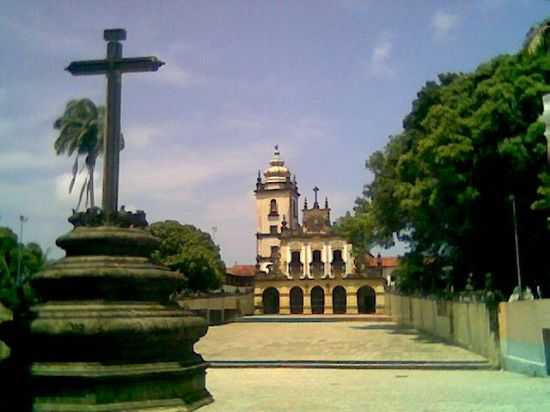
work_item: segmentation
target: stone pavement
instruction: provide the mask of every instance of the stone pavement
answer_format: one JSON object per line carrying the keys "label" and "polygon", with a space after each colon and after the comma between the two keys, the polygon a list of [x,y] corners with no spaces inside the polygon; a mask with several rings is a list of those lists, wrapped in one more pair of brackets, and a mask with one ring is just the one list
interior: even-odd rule
{"label": "stone pavement", "polygon": [[403,328],[393,323],[367,322],[352,322],[306,323],[234,323],[210,327],[206,336],[196,345],[196,349],[207,361],[244,360],[248,361],[299,360],[311,360],[328,361],[332,360],[353,361],[462,361],[469,362],[486,360],[482,357],[457,346],[447,344],[441,340],[422,334],[411,328]]}
{"label": "stone pavement", "polygon": [[334,411],[339,412],[375,411],[390,412],[541,412],[550,411],[550,378],[534,378],[512,373],[496,371],[437,371],[345,370],[279,369],[209,369],[207,373],[207,386],[215,399],[214,403],[199,410],[203,412],[285,412],[289,411],[312,412]]}

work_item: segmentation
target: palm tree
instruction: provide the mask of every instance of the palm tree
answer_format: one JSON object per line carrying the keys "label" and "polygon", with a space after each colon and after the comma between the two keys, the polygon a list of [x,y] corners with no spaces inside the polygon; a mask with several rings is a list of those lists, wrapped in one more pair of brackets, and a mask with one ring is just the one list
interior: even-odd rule
{"label": "palm tree", "polygon": [[522,50],[529,55],[534,55],[540,52],[545,53],[550,53],[550,18],[546,18],[544,21],[530,28],[529,32],[527,33],[526,38],[524,42]]}
{"label": "palm tree", "polygon": [[[62,116],[55,120],[53,127],[61,132],[55,141],[54,146],[57,155],[66,154],[70,157],[75,156],[72,172],[72,179],[69,186],[69,193],[71,193],[77,176],[86,166],[88,174],[81,188],[77,209],[79,209],[84,192],[86,190],[86,200],[85,205],[95,207],[94,192],[94,172],[97,159],[103,149],[103,142],[105,111],[104,106],[96,106],[89,98],[68,101]],[[79,160],[81,156],[85,156],[84,164],[79,171]]]}

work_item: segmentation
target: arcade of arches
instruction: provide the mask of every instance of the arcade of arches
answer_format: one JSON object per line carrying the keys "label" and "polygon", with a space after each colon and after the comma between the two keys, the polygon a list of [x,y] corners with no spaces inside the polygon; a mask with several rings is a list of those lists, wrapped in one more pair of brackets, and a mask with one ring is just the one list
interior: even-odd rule
{"label": "arcade of arches", "polygon": [[274,280],[261,289],[257,288],[255,294],[255,302],[256,314],[371,314],[383,312],[384,304],[384,284],[382,280],[372,279],[368,282],[357,280],[340,280],[336,282],[299,282],[278,281]]}

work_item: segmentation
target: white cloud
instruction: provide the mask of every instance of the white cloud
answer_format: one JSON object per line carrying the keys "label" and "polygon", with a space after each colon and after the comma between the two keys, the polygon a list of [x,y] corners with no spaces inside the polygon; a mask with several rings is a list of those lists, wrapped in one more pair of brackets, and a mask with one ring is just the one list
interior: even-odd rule
{"label": "white cloud", "polygon": [[391,56],[393,45],[388,35],[383,35],[375,45],[373,49],[367,66],[368,74],[373,77],[378,78],[388,77],[393,75],[394,71],[390,64]]}
{"label": "white cloud", "polygon": [[158,72],[153,74],[152,76],[148,76],[149,79],[164,83],[170,85],[181,87],[187,87],[191,85],[197,81],[196,77],[192,75],[189,71],[179,66],[175,63],[170,63],[161,67]]}
{"label": "white cloud", "polygon": [[131,127],[127,129],[124,133],[125,144],[140,149],[144,148],[148,146],[152,143],[154,143],[155,139],[159,138],[162,132],[159,128],[152,127],[146,126],[140,127]]}
{"label": "white cloud", "polygon": [[457,26],[459,19],[457,15],[448,12],[442,11],[437,11],[432,18],[431,26],[434,33],[435,39],[441,39],[446,37]]}
{"label": "white cloud", "polygon": [[39,169],[44,170],[56,166],[56,159],[48,156],[39,156],[30,152],[22,151],[11,151],[9,152],[0,153],[0,172],[15,171],[26,171]]}

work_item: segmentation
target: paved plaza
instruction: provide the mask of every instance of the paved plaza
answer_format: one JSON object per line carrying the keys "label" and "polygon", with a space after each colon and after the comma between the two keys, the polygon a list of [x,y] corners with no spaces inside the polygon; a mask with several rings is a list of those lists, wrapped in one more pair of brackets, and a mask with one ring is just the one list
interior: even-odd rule
{"label": "paved plaza", "polygon": [[215,399],[214,403],[203,408],[200,412],[285,412],[289,411],[312,412],[336,411],[341,412],[539,412],[550,411],[550,379],[532,378],[517,374],[497,371],[440,371],[346,370],[282,369],[209,369],[207,376],[207,386]]}
{"label": "paved plaza", "polygon": [[[529,412],[550,411],[550,379],[532,378],[517,374],[492,370],[408,370],[264,368],[210,368],[207,373],[207,386],[216,401],[200,410],[206,412],[248,411],[253,412],[273,412],[294,410],[304,412],[324,411],[447,412]],[[207,335],[196,345],[197,351],[210,361],[235,360],[247,361],[306,360],[438,361],[479,361],[483,358],[464,349],[419,333],[413,329],[400,327],[392,323],[369,322],[285,323],[236,323],[210,327]]]}
{"label": "paved plaza", "polygon": [[400,327],[392,323],[368,322],[350,322],[274,323],[235,323],[210,327],[207,334],[196,346],[197,351],[208,361],[234,360],[317,360],[394,361],[398,360],[419,361],[485,361],[482,357],[457,346],[447,344],[441,340],[419,333],[414,329]]}

